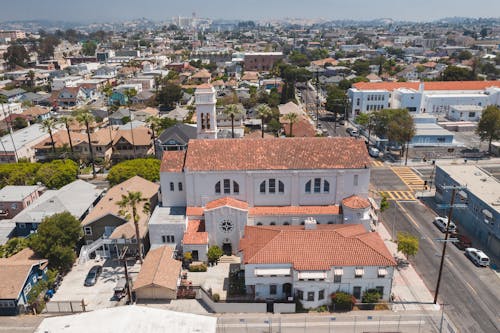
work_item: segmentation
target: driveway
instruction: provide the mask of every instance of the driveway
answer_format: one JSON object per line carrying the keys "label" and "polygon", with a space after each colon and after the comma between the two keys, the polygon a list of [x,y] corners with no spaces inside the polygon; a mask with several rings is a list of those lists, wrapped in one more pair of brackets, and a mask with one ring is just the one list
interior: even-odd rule
{"label": "driveway", "polygon": [[[61,285],[55,295],[53,296],[52,301],[79,301],[84,300],[86,305],[86,310],[94,310],[116,306],[121,304],[113,299],[114,288],[119,278],[124,278],[124,270],[123,266],[118,264],[117,260],[109,260],[97,262],[93,259],[84,264],[75,265],[71,271],[65,276]],[[85,287],[84,282],[86,275],[93,265],[103,265],[103,272],[99,277],[96,284],[90,287]],[[135,263],[128,261],[129,275],[134,280],[140,269],[139,263]],[[121,302],[124,303],[126,299],[125,297]]]}

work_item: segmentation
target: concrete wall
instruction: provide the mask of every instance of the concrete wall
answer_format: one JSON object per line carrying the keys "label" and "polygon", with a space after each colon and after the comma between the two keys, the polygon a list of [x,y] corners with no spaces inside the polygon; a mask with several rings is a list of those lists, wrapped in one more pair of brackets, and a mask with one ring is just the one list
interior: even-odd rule
{"label": "concrete wall", "polygon": [[136,296],[138,300],[162,300],[175,299],[177,298],[177,294],[176,290],[172,290],[168,288],[156,286],[147,286],[135,290]]}
{"label": "concrete wall", "polygon": [[267,305],[264,303],[226,303],[214,302],[208,294],[204,291],[201,288],[198,293],[197,298],[203,300],[214,312],[221,313],[267,313]]}
{"label": "concrete wall", "polygon": [[[186,200],[187,192],[184,175],[183,173],[161,172],[160,175],[160,179],[162,202],[162,206],[168,207],[171,206],[186,206]],[[179,183],[182,183],[182,190],[179,190]],[[173,191],[170,184],[170,183],[173,183]]]}

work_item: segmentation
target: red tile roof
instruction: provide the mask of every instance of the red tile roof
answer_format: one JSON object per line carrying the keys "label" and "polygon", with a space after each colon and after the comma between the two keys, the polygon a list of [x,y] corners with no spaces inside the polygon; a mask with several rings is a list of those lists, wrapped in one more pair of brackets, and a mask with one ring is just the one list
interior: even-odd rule
{"label": "red tile roof", "polygon": [[246,264],[291,264],[297,270],[329,270],[333,266],[392,266],[396,264],[391,254],[378,234],[366,232],[362,225],[318,225],[312,230],[305,230],[303,226],[287,226],[265,227],[245,226],[245,235],[240,242],[240,250],[244,252],[243,261]]}
{"label": "red tile roof", "polygon": [[340,207],[335,205],[331,205],[329,206],[265,206],[253,207],[249,208],[249,215],[252,216],[281,215],[336,215],[340,214]]}
{"label": "red tile roof", "polygon": [[184,162],[186,151],[180,150],[182,151],[166,151],[163,153],[161,165],[160,170],[162,172],[182,172],[184,164]]}
{"label": "red tile roof", "polygon": [[186,210],[186,214],[188,217],[191,216],[203,216],[204,214],[204,209],[205,208],[201,207],[188,206]]}
{"label": "red tile roof", "polygon": [[187,229],[184,235],[183,240],[183,244],[188,245],[199,245],[208,244],[208,232],[205,232],[205,225],[204,221],[194,220],[190,220],[188,223]]}
{"label": "red tile roof", "polygon": [[217,199],[207,203],[205,207],[206,210],[213,209],[225,206],[228,206],[244,210],[248,210],[248,203],[229,197],[225,197],[223,198]]}
{"label": "red tile roof", "polygon": [[214,87],[212,85],[208,83],[206,83],[196,86],[196,88],[201,89],[210,89]]}
{"label": "red tile roof", "polygon": [[353,138],[277,138],[272,140],[253,139],[239,140],[230,139],[208,140],[190,140],[184,166],[190,171],[218,171],[241,170],[300,170],[323,169],[337,169],[342,168],[359,169],[368,167],[370,160],[364,142]]}
{"label": "red tile roof", "polygon": [[344,206],[353,209],[365,209],[370,207],[371,205],[369,201],[356,195],[351,196],[343,199],[342,202],[342,206]]}
{"label": "red tile roof", "polygon": [[[500,81],[438,81],[436,82],[422,82],[424,85],[424,90],[444,90],[483,90],[490,87],[500,87]],[[402,88],[418,90],[420,82],[360,82],[353,84],[353,87],[362,90],[387,90],[391,91]]]}

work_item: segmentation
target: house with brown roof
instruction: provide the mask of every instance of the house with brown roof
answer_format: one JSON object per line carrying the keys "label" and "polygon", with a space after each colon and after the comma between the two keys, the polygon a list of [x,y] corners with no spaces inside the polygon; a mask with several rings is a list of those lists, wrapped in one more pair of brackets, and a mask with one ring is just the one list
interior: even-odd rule
{"label": "house with brown roof", "polygon": [[145,127],[138,127],[131,129],[121,129],[116,132],[112,141],[113,149],[112,159],[116,161],[135,158],[143,158],[153,153],[152,144],[152,135],[151,130]]}
{"label": "house with brown roof", "polygon": [[172,249],[167,246],[163,246],[148,252],[141,267],[140,271],[133,285],[133,290],[136,294],[136,298],[139,302],[147,300],[169,300],[177,298],[177,288],[180,282],[180,277],[182,265],[181,261],[174,259],[174,254]]}
{"label": "house with brown roof", "polygon": [[350,138],[315,138],[245,139],[190,140],[186,151],[164,151],[160,172],[162,213],[154,214],[150,222],[156,230],[151,238],[153,247],[166,244],[176,249],[190,252],[201,260],[205,260],[207,249],[213,245],[220,246],[228,256],[236,253],[246,226],[299,226],[312,217],[319,224],[362,224],[365,230],[372,230],[373,216],[371,205],[367,205],[370,165],[365,145],[362,141]]}
{"label": "house with brown roof", "polygon": [[82,249],[80,259],[85,261],[91,253],[96,252],[102,257],[115,257],[126,243],[131,253],[135,253],[137,249],[136,232],[135,225],[132,219],[127,219],[120,213],[121,209],[117,203],[122,200],[122,196],[126,195],[130,192],[141,192],[142,196],[145,200],[137,206],[137,213],[139,217],[138,229],[144,249],[149,249],[148,232],[148,228],[149,212],[145,212],[143,208],[148,205],[152,211],[157,204],[159,186],[139,176],[135,176],[109,189],[106,194],[96,205],[82,221],[82,226],[84,233],[84,239],[87,246]]}
{"label": "house with brown roof", "polygon": [[191,80],[192,80],[194,84],[201,84],[210,83],[211,79],[211,75],[209,71],[205,69],[202,69],[191,76]]}
{"label": "house with brown roof", "polygon": [[42,280],[46,279],[48,260],[36,257],[34,252],[28,248],[25,249],[14,255],[8,258],[0,258],[0,315],[17,315],[23,312],[28,302],[28,295],[32,288],[38,284]]}
{"label": "house with brown roof", "polygon": [[368,232],[360,225],[319,225],[312,217],[306,221],[304,226],[268,226],[264,227],[246,226],[244,235],[240,242],[240,256],[245,267],[245,283],[247,291],[256,300],[299,300],[305,308],[313,308],[331,303],[330,294],[341,291],[351,294],[359,301],[364,292],[375,288],[386,302],[390,299],[393,275],[396,262],[379,235],[373,232]]}

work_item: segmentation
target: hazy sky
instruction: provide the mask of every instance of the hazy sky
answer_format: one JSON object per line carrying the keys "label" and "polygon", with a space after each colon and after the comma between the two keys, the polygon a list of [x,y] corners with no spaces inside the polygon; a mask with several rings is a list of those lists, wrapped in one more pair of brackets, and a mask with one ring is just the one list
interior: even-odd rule
{"label": "hazy sky", "polygon": [[182,15],[190,15],[194,10],[198,17],[246,19],[281,18],[287,17],[341,19],[358,19],[391,18],[399,20],[431,20],[439,18],[456,16],[477,17],[500,17],[500,0],[495,0],[0,0],[0,21],[14,20],[49,19],[68,21],[88,21],[119,20],[144,17],[156,20],[169,19],[173,16]]}

